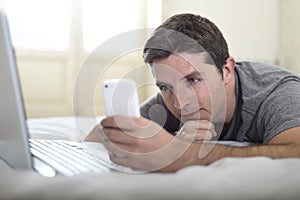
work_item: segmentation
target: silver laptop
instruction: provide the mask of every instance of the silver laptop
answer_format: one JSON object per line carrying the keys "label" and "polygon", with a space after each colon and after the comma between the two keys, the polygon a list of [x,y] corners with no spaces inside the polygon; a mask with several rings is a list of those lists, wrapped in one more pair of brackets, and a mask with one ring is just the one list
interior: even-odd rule
{"label": "silver laptop", "polygon": [[8,22],[5,14],[0,11],[0,90],[1,94],[0,109],[0,158],[8,165],[16,170],[20,169],[35,170],[46,176],[54,176],[58,174],[71,175],[85,173],[92,173],[107,172],[112,170],[131,171],[130,169],[125,167],[116,165],[109,161],[108,157],[99,158],[90,153],[81,143],[77,142],[58,140],[39,140],[29,139],[21,90],[14,52],[11,41]]}

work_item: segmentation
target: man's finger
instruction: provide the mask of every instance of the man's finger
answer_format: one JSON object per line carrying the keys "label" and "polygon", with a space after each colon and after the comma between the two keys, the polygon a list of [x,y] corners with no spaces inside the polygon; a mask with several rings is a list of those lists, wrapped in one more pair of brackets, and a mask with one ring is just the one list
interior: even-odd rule
{"label": "man's finger", "polygon": [[96,125],[93,129],[84,139],[85,142],[97,142],[101,143],[103,142],[103,138],[105,137],[101,126],[100,125]]}
{"label": "man's finger", "polygon": [[131,144],[133,139],[131,135],[119,129],[111,128],[103,128],[103,131],[105,135],[111,142],[123,144]]}
{"label": "man's finger", "polygon": [[214,137],[214,133],[208,130],[204,131],[200,130],[202,131],[192,132],[194,133],[184,132],[182,133],[182,137],[187,140],[190,141],[197,141],[210,140]]}
{"label": "man's finger", "polygon": [[114,116],[112,117],[108,117],[103,119],[100,123],[103,127],[120,128],[118,129],[127,130],[134,130],[138,128],[141,128],[146,127],[150,125],[148,121],[147,124],[145,120],[141,120],[141,118],[130,117],[122,116]]}
{"label": "man's finger", "polygon": [[184,125],[184,130],[187,131],[200,130],[198,129],[205,130],[213,130],[215,129],[214,124],[206,120],[198,120],[200,121],[196,120],[198,121],[187,121]]}

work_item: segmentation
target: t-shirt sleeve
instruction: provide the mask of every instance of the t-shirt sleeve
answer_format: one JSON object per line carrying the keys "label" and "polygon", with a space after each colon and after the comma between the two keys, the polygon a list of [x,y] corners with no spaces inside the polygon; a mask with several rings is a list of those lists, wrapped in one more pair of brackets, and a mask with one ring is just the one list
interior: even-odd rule
{"label": "t-shirt sleeve", "polygon": [[180,121],[169,111],[163,100],[161,93],[158,93],[148,99],[142,104],[140,108],[141,114],[143,117],[148,119],[154,121],[159,124],[165,129],[172,134],[176,134],[174,133],[179,130],[180,125]]}
{"label": "t-shirt sleeve", "polygon": [[263,143],[266,144],[275,136],[288,129],[295,127],[300,126],[300,82],[296,81],[289,81],[282,84],[275,89],[267,98],[261,106],[259,118],[258,123],[262,123],[257,125],[263,129],[264,136],[262,134]]}

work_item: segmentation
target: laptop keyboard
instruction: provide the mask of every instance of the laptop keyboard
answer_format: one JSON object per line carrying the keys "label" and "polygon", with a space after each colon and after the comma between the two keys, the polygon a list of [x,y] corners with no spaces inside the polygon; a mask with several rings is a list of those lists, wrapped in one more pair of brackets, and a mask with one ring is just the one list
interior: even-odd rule
{"label": "laptop keyboard", "polygon": [[130,168],[114,164],[110,161],[103,159],[98,158],[94,156],[80,143],[71,141],[57,140],[47,140],[33,139],[29,139],[29,141],[31,152],[34,156],[50,165],[52,168],[62,174],[68,175],[72,175],[86,173],[100,173],[107,172],[113,170],[121,171],[125,172],[129,172],[134,171]]}

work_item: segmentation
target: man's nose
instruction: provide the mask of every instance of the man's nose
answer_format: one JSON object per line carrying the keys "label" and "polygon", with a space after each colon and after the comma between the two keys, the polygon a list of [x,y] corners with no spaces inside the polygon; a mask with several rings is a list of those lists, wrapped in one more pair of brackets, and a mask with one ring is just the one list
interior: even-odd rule
{"label": "man's nose", "polygon": [[184,108],[191,103],[190,100],[191,100],[190,95],[190,91],[182,90],[176,90],[176,92],[174,92],[174,106],[176,109],[180,109],[180,110]]}

